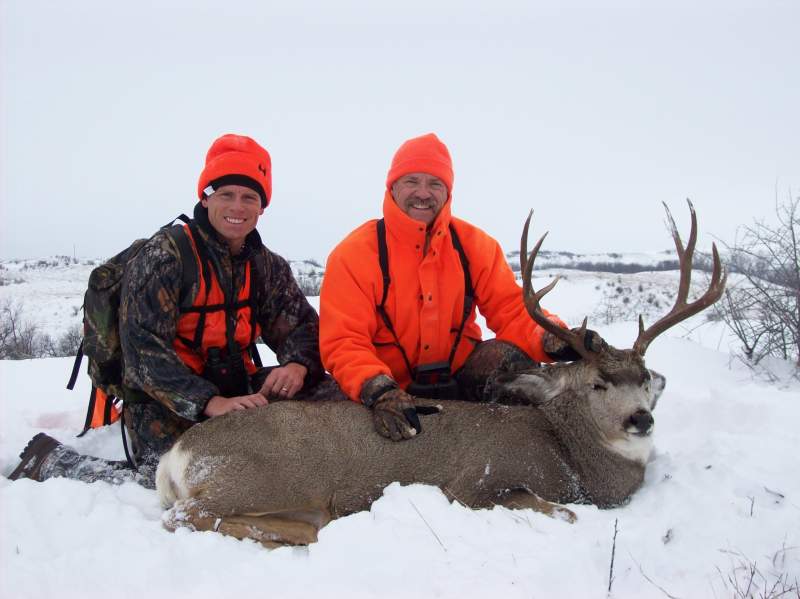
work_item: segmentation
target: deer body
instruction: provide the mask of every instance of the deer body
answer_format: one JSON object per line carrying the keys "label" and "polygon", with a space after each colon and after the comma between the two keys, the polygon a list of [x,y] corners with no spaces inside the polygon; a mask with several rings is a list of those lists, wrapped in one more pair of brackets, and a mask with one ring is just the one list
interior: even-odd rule
{"label": "deer body", "polygon": [[[692,208],[692,229],[686,249],[669,217],[682,271],[674,309],[646,330],[640,317],[639,335],[631,349],[620,350],[605,344],[590,351],[584,344],[586,321],[580,330],[564,330],[545,317],[538,303],[557,281],[535,293],[532,288],[532,267],[543,237],[527,259],[528,218],[522,237],[523,298],[530,316],[544,329],[568,343],[583,359],[576,362],[501,374],[493,381],[491,403],[443,402],[442,412],[424,418],[424,433],[399,444],[375,433],[369,408],[349,401],[306,402],[284,401],[215,418],[189,429],[162,459],[157,470],[157,487],[163,506],[172,508],[163,522],[168,529],[185,526],[256,539],[266,545],[309,543],[330,519],[367,509],[392,482],[438,485],[446,495],[470,507],[508,506],[575,515],[550,503],[589,502],[601,507],[614,507],[627,501],[643,481],[646,463],[652,448],[653,410],[664,385],[664,378],[645,367],[644,354],[651,341],[666,329],[713,304],[724,291],[725,276],[714,246],[714,270],[708,290],[696,301],[687,303],[697,221]],[[436,402],[419,400],[420,405],[432,405]]]}
{"label": "deer body", "polygon": [[[164,507],[176,505],[177,520],[166,525],[176,527],[186,511],[214,516],[213,520],[234,516],[314,514],[315,529],[335,518],[367,509],[391,482],[438,485],[449,497],[473,508],[507,505],[532,507],[519,499],[527,495],[558,503],[589,502],[608,508],[624,503],[642,482],[651,443],[648,435],[643,448],[632,438],[627,445],[604,433],[593,417],[587,396],[568,385],[573,367],[554,367],[509,375],[502,386],[508,393],[519,393],[517,387],[555,393],[537,406],[488,404],[455,401],[445,402],[441,413],[424,419],[425,432],[408,443],[396,443],[374,433],[371,415],[366,407],[347,401],[315,402],[277,402],[262,408],[237,412],[210,420],[187,431],[158,466],[157,485]],[[649,395],[642,394],[642,409],[653,404]],[[621,419],[613,429],[623,437]]]}

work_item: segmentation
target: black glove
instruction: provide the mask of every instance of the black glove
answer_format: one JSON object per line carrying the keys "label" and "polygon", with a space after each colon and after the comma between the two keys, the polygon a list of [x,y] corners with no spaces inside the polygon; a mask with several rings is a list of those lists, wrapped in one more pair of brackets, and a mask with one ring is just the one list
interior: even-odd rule
{"label": "black glove", "polygon": [[418,415],[426,415],[438,413],[442,408],[435,406],[416,406],[415,398],[399,388],[391,388],[378,397],[372,405],[374,427],[379,434],[395,441],[409,439],[423,431]]}
{"label": "black glove", "polygon": [[[581,360],[581,355],[566,342],[552,333],[548,331],[543,335],[542,342],[544,351],[552,360],[561,362]],[[599,352],[605,343],[601,336],[595,331],[590,329],[586,329],[584,335],[583,342],[586,349],[592,352]],[[581,330],[578,328],[574,328],[570,330],[577,334]]]}

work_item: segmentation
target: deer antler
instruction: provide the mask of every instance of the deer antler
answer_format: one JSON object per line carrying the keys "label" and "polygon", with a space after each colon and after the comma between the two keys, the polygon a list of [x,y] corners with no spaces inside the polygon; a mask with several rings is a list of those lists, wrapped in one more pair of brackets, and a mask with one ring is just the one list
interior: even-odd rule
{"label": "deer antler", "polygon": [[528,257],[527,241],[530,222],[534,211],[531,210],[526,220],[521,238],[520,257],[520,263],[523,281],[523,296],[526,309],[533,320],[541,327],[567,343],[585,360],[594,360],[597,355],[586,349],[584,342],[585,332],[587,324],[587,318],[584,319],[580,329],[576,333],[560,326],[551,320],[544,314],[540,305],[540,300],[555,287],[560,277],[558,277],[538,292],[533,292],[532,279],[532,273],[535,259],[547,233],[543,234]]}
{"label": "deer antler", "polygon": [[697,235],[697,221],[695,211],[691,201],[687,199],[691,215],[691,229],[689,239],[685,250],[674,220],[666,203],[664,205],[679,259],[680,269],[680,279],[678,292],[675,303],[670,312],[645,330],[642,316],[639,317],[639,334],[633,346],[633,351],[643,356],[653,339],[671,327],[710,306],[718,300],[724,291],[727,275],[722,266],[716,245],[712,243],[713,268],[711,281],[708,289],[702,296],[692,303],[686,303],[691,281],[692,261]]}

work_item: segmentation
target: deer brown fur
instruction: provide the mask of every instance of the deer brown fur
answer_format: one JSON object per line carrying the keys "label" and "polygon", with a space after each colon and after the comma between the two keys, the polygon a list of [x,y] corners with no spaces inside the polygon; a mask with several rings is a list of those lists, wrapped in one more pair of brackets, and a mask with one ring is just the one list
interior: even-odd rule
{"label": "deer brown fur", "polygon": [[715,270],[709,290],[698,301],[686,305],[691,264],[683,264],[695,246],[696,224],[692,208],[692,233],[686,251],[672,226],[681,261],[681,286],[674,309],[647,331],[642,324],[634,349],[619,350],[606,344],[596,353],[583,348],[581,334],[558,329],[542,315],[538,302],[552,285],[534,295],[529,280],[541,239],[529,258],[523,261],[525,300],[532,318],[582,351],[582,361],[503,374],[492,388],[496,403],[444,402],[441,413],[423,418],[424,433],[400,444],[375,434],[369,409],[350,401],[299,402],[287,401],[214,418],[187,431],[161,461],[157,475],[157,490],[164,506],[171,508],[164,521],[169,529],[185,526],[256,539],[268,546],[314,542],[317,531],[331,519],[367,509],[390,483],[422,483],[439,486],[448,497],[475,508],[503,505],[515,508],[531,507],[573,519],[571,512],[552,503],[590,503],[606,508],[624,504],[641,484],[652,445],[653,409],[664,384],[664,378],[645,367],[643,355],[648,343],[663,330],[715,302],[726,282],[714,247]]}

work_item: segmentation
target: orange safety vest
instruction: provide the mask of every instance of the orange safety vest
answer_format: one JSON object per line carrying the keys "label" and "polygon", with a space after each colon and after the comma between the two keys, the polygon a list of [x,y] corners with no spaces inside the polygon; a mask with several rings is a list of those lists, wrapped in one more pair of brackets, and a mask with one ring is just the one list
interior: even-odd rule
{"label": "orange safety vest", "polygon": [[[214,268],[203,268],[204,261],[198,251],[198,246],[188,225],[184,225],[188,237],[191,241],[197,263],[198,283],[198,292],[191,307],[181,309],[182,313],[177,322],[176,336],[173,346],[179,357],[194,373],[202,374],[210,348],[227,348],[226,318],[228,312],[224,295]],[[249,348],[260,334],[260,328],[257,322],[250,302],[251,270],[251,262],[246,263],[244,283],[239,291],[232,315],[235,319],[234,341],[241,352],[244,364],[248,374],[253,374],[257,369],[250,354]]]}

